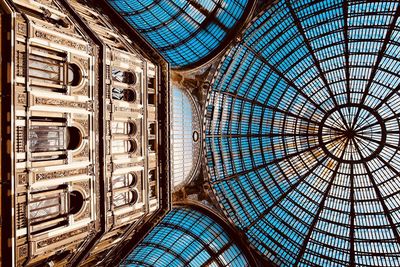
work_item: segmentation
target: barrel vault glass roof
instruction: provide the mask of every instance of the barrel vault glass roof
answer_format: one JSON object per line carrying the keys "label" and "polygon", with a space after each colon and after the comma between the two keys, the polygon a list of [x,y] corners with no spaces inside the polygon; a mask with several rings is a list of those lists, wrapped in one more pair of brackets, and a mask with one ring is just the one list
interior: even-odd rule
{"label": "barrel vault glass roof", "polygon": [[184,207],[172,208],[172,210],[149,234],[129,256],[125,260],[121,266],[166,266],[175,267],[180,266],[185,267],[194,266],[192,267],[205,266],[221,267],[226,266],[239,267],[250,266],[246,258],[239,248],[227,234],[221,225],[208,216],[198,211]]}
{"label": "barrel vault glass roof", "polygon": [[171,64],[172,68],[178,68],[187,67],[200,62],[205,58],[214,54],[219,46],[226,38],[231,30],[235,28],[236,24],[246,12],[245,11],[248,4],[248,0],[160,0],[156,1],[150,0],[107,0],[112,7],[130,24],[144,36]]}
{"label": "barrel vault glass roof", "polygon": [[200,131],[200,124],[198,111],[192,99],[187,92],[175,85],[172,85],[172,120],[171,129],[172,159],[172,186],[175,191],[189,182],[200,160],[200,141],[198,140]]}
{"label": "barrel vault glass roof", "polygon": [[259,15],[248,27],[242,40],[227,53],[214,80],[205,112],[206,157],[212,186],[225,212],[246,235],[253,247],[270,260],[280,266],[400,266],[400,155],[399,150],[400,104],[400,3],[396,1],[341,1],[281,0]]}

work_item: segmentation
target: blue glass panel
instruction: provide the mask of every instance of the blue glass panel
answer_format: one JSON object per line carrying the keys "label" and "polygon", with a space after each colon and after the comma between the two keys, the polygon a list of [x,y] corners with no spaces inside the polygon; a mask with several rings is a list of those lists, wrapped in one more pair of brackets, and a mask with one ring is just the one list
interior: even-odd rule
{"label": "blue glass panel", "polygon": [[[247,236],[251,244],[262,254],[279,266],[400,266],[400,150],[400,57],[400,3],[396,1],[345,1],[279,0],[262,12],[246,29],[242,41],[227,52],[214,79],[206,107],[205,126],[205,151],[212,187],[227,215]],[[221,14],[221,19],[229,25],[230,17]]]}
{"label": "blue glass panel", "polygon": [[166,216],[145,238],[125,260],[121,266],[180,266],[184,267],[191,266],[195,267],[200,266],[225,266],[240,267],[249,266],[249,263],[242,252],[232,239],[218,223],[208,216],[196,210],[182,207],[178,208],[174,208]]}
{"label": "blue glass panel", "polygon": [[172,67],[187,67],[200,61],[206,57],[213,54],[242,17],[246,9],[247,5],[251,5],[248,0],[227,0],[223,1],[215,0],[201,0],[197,1],[179,0],[143,1],[123,0],[107,0],[114,9],[119,13],[136,29],[171,63]]}

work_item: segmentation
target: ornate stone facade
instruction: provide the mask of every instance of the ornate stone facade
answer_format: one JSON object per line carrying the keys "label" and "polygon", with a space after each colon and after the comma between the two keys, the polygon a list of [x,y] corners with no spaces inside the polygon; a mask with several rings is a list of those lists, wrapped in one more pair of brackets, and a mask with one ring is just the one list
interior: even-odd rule
{"label": "ornate stone facade", "polygon": [[[2,149],[7,152],[2,157],[1,186],[2,208],[1,212],[2,226],[1,231],[2,259],[5,266],[52,266],[75,265],[92,266],[99,264],[121,246],[126,245],[149,219],[168,208],[168,186],[162,197],[160,190],[161,183],[167,184],[168,175],[160,176],[161,160],[159,154],[161,138],[165,138],[165,127],[159,126],[162,99],[160,85],[164,81],[165,65],[140,51],[130,36],[115,27],[111,19],[85,1],[27,0],[1,1],[1,51],[4,56],[2,61],[1,84],[2,95],[10,104],[2,104]],[[3,51],[11,51],[8,56]]]}

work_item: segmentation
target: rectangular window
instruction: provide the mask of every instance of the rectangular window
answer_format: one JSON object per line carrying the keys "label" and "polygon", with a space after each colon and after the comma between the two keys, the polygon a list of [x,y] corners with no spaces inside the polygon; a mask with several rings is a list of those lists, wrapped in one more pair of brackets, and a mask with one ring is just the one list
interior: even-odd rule
{"label": "rectangular window", "polygon": [[67,214],[66,199],[67,194],[65,189],[54,189],[50,190],[47,188],[43,188],[40,190],[38,190],[31,194],[31,199],[29,203],[29,211],[30,223],[35,225],[36,224],[49,221],[50,220],[55,219]]}
{"label": "rectangular window", "polygon": [[32,153],[32,161],[39,161],[54,160],[64,158],[66,154],[66,150],[68,146],[69,140],[68,128],[66,125],[66,120],[63,118],[39,117],[30,117],[29,138],[29,148]]}
{"label": "rectangular window", "polygon": [[40,85],[40,88],[45,88],[47,87],[52,90],[57,90],[66,91],[63,87],[65,83],[65,74],[66,70],[65,66],[66,60],[66,55],[63,53],[48,49],[34,46],[31,46],[32,49],[29,55],[29,76],[32,80],[32,87],[34,88]]}

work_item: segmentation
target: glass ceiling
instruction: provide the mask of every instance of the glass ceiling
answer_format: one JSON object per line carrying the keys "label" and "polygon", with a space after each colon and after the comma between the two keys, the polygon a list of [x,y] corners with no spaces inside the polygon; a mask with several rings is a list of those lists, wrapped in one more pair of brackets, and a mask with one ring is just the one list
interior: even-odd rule
{"label": "glass ceiling", "polygon": [[207,266],[214,267],[235,266],[239,267],[250,266],[247,260],[239,248],[216,221],[199,211],[184,207],[174,208],[164,218],[146,237],[125,260],[121,266],[151,266],[190,267]]}
{"label": "glass ceiling", "polygon": [[257,250],[279,266],[400,266],[400,193],[400,156],[399,152],[400,110],[400,3],[396,1],[341,1],[281,0],[258,16],[248,28],[241,42],[230,50],[221,64],[210,93],[205,115],[206,153],[211,183],[221,205],[230,219],[246,234],[250,242]]}
{"label": "glass ceiling", "polygon": [[235,26],[245,12],[248,0],[199,0],[195,1],[191,0],[157,0],[159,1],[147,0],[136,1],[130,0],[107,0],[114,9],[124,17],[126,21],[142,34],[171,64],[172,68],[187,67],[198,62],[214,53],[230,32]]}
{"label": "glass ceiling", "polygon": [[171,125],[172,163],[172,184],[173,190],[178,189],[189,182],[195,171],[200,159],[200,126],[199,115],[194,103],[190,96],[186,92],[175,85],[172,85],[172,121]]}

